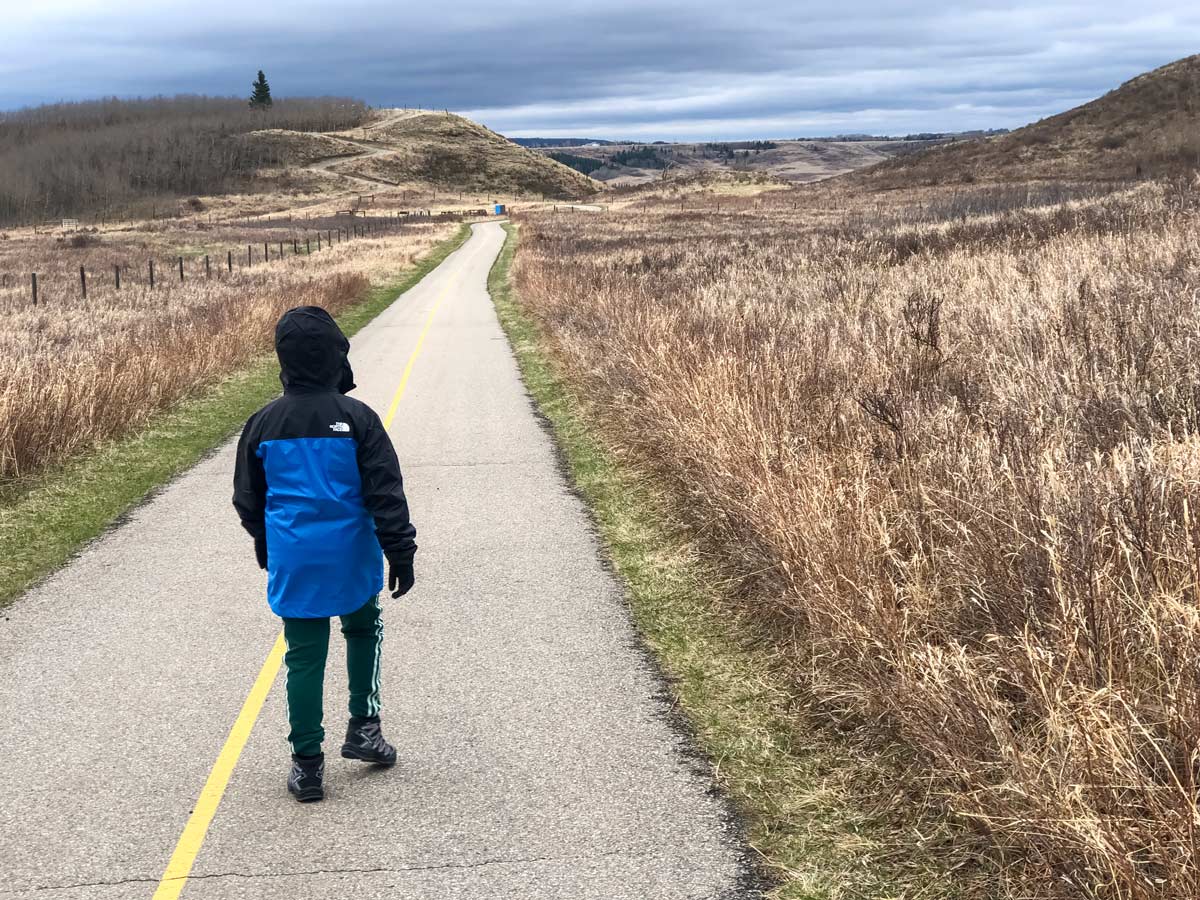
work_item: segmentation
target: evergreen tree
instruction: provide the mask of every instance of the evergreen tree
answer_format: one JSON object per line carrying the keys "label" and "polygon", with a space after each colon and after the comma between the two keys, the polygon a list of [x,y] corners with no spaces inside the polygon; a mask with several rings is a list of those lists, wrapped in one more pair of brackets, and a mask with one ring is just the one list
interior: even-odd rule
{"label": "evergreen tree", "polygon": [[258,70],[257,79],[252,85],[252,94],[249,102],[250,108],[263,109],[268,109],[272,104],[272,100],[268,83],[262,70]]}

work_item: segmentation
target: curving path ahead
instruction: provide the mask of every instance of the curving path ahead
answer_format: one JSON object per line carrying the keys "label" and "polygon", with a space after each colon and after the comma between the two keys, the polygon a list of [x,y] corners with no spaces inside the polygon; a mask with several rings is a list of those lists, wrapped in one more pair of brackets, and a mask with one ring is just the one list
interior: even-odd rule
{"label": "curving path ahead", "polygon": [[[262,712],[243,722],[248,738],[218,805],[199,796],[268,655],[279,630],[263,599],[264,579],[229,504],[233,443],[225,445],[2,614],[0,622],[0,742],[5,767],[0,813],[0,898],[51,900],[150,898],[472,898],[666,899],[754,897],[740,837],[706,772],[667,720],[669,701],[639,648],[616,582],[601,563],[588,516],[558,470],[554,449],[531,408],[486,293],[486,274],[503,241],[499,225],[477,225],[470,241],[353,340],[360,397],[385,414],[411,360],[411,373],[392,424],[419,530],[418,585],[409,598],[385,601],[384,724],[401,757],[394,770],[373,770],[329,755],[326,802],[297,805],[283,789],[288,756],[281,676],[266,667]],[[212,823],[181,853],[193,861],[188,879],[161,880],[189,819],[212,806]],[[334,649],[327,689],[327,728],[334,753],[343,723],[344,678]]]}

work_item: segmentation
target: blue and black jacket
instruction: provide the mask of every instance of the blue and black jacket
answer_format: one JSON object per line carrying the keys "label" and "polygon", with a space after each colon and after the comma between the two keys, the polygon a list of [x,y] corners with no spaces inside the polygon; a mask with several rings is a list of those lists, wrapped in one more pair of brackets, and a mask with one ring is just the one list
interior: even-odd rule
{"label": "blue and black jacket", "polygon": [[377,414],[362,402],[344,395],[355,386],[347,355],[350,344],[329,314],[320,307],[298,307],[283,315],[276,328],[275,342],[285,394],[250,417],[244,428],[237,451],[233,502],[245,529],[266,546],[269,604],[279,617],[316,618],[352,613],[383,589],[381,549],[393,566],[411,564],[416,544],[399,465],[392,443]]}

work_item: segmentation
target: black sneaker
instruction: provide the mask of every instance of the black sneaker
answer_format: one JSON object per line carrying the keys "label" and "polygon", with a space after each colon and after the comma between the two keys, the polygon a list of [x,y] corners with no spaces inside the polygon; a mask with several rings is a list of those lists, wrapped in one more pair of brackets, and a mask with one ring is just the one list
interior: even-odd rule
{"label": "black sneaker", "polygon": [[302,757],[292,755],[292,767],[287,782],[287,789],[301,802],[312,802],[322,800],[324,795],[323,787],[324,759],[323,754],[315,757]]}
{"label": "black sneaker", "polygon": [[396,762],[397,756],[395,748],[382,737],[380,721],[378,717],[364,719],[352,718],[347,729],[346,739],[341,749],[341,757],[389,766]]}

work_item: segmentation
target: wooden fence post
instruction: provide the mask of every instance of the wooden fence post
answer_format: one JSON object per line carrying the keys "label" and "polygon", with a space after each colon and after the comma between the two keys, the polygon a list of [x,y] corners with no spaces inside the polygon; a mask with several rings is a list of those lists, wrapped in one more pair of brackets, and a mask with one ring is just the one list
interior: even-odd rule
{"label": "wooden fence post", "polygon": [[34,306],[36,307],[38,303],[38,289],[37,274],[33,272],[31,276],[32,286],[32,301]]}
{"label": "wooden fence post", "polygon": [[233,270],[232,257],[232,249],[227,252],[227,262],[228,271],[231,275]]}
{"label": "wooden fence post", "polygon": [[120,277],[120,264],[114,265],[115,285],[115,289],[119,292],[121,288]]}
{"label": "wooden fence post", "polygon": [[85,268],[81,264],[79,271],[80,271],[81,291],[82,299],[86,300],[87,296],[87,288]]}
{"label": "wooden fence post", "polygon": [[322,250],[322,237],[320,232],[318,230],[317,234],[318,246],[318,251]]}
{"label": "wooden fence post", "polygon": [[296,255],[298,254],[298,243],[297,239],[293,238],[293,254]]}
{"label": "wooden fence post", "polygon": [[149,262],[149,285],[152,290],[155,286],[154,267],[153,260],[151,259]]}
{"label": "wooden fence post", "polygon": [[211,272],[210,259],[207,253],[204,258],[205,266],[206,278],[211,278]]}
{"label": "wooden fence post", "polygon": [[311,256],[311,241],[308,239],[306,239],[306,254]]}
{"label": "wooden fence post", "polygon": [[248,244],[247,251],[247,261],[248,259],[247,265],[250,266],[252,265],[252,246]]}
{"label": "wooden fence post", "polygon": [[279,253],[279,260],[283,260],[284,256],[283,241],[279,241],[279,245],[278,249]]}
{"label": "wooden fence post", "polygon": [[183,257],[179,255],[178,260],[178,264],[179,278],[181,283],[185,282],[184,281],[184,264]]}

